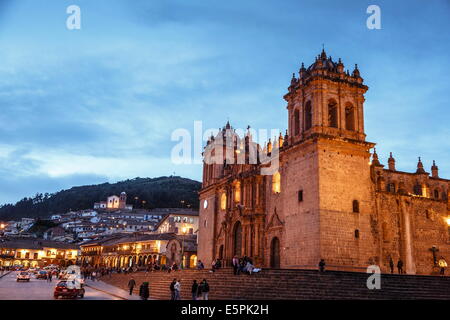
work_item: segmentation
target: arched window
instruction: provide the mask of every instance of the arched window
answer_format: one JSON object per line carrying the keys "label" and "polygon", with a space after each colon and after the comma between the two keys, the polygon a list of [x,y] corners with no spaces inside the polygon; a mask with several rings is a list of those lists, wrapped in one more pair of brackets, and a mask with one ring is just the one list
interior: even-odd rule
{"label": "arched window", "polygon": [[436,190],[434,190],[434,197],[435,199],[439,199],[439,192],[436,188]]}
{"label": "arched window", "polygon": [[357,200],[353,200],[353,212],[355,213],[359,213],[360,211],[359,205],[359,201]]}
{"label": "arched window", "polygon": [[277,171],[272,177],[272,191],[275,193],[280,193],[281,191],[281,176],[279,172]]}
{"label": "arched window", "polygon": [[223,192],[221,196],[220,203],[221,210],[226,210],[227,206],[227,197],[225,192]]}
{"label": "arched window", "polygon": [[304,119],[305,117],[304,126],[304,130],[306,131],[312,128],[312,108],[311,103],[312,102],[308,101],[305,106]]}
{"label": "arched window", "polygon": [[420,184],[416,184],[415,186],[414,184],[413,191],[415,195],[420,195],[421,197],[422,193],[422,188]]}
{"label": "arched window", "polygon": [[348,104],[345,109],[345,120],[346,130],[354,131],[355,129],[355,114],[353,106],[350,104]]}
{"label": "arched window", "polygon": [[299,111],[297,108],[294,112],[294,135],[298,135],[300,132],[300,116]]}
{"label": "arched window", "polygon": [[394,183],[391,183],[387,184],[387,189],[386,191],[391,193],[395,193],[395,185]]}
{"label": "arched window", "polygon": [[189,268],[195,268],[197,264],[197,255],[191,255],[190,259],[190,263]]}
{"label": "arched window", "polygon": [[241,201],[241,183],[238,181],[237,183],[236,181],[235,188],[234,201],[238,203]]}
{"label": "arched window", "polygon": [[331,100],[328,105],[328,125],[329,127],[338,128],[338,112],[337,103],[333,100]]}

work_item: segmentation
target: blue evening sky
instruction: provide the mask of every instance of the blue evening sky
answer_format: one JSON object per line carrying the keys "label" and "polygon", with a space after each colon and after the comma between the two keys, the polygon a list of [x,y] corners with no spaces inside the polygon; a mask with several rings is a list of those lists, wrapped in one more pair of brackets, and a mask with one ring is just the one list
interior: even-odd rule
{"label": "blue evening sky", "polygon": [[[389,151],[394,152],[398,170],[414,171],[420,155],[428,171],[434,158],[439,166],[441,176],[450,178],[450,113],[449,104],[450,0],[365,1],[303,0],[290,1],[258,0],[132,0],[0,0],[0,203],[13,202],[37,192],[53,192],[76,185],[92,184],[138,177],[152,177],[174,174],[200,180],[202,171],[199,165],[173,165],[170,160],[171,150],[176,143],[171,141],[171,133],[178,128],[193,130],[193,121],[202,120],[204,129],[221,127],[229,119],[234,127],[243,128],[250,124],[255,129],[285,129],[287,125],[286,104],[282,98],[289,84],[292,73],[298,71],[302,61],[310,65],[325,43],[326,52],[335,59],[340,57],[350,70],[357,62],[370,91],[366,94],[365,119],[368,141],[376,142],[381,161],[386,164]],[[73,3],[81,8],[82,30],[70,32],[66,27],[66,8]],[[381,6],[382,30],[370,30],[366,28],[367,7],[372,4]]]}

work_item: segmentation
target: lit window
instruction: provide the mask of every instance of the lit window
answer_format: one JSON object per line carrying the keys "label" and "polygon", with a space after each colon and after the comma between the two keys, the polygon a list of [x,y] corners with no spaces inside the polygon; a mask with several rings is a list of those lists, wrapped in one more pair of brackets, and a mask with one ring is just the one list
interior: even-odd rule
{"label": "lit window", "polygon": [[279,172],[276,172],[272,177],[272,191],[275,193],[280,193],[281,191],[281,176]]}
{"label": "lit window", "polygon": [[240,202],[241,200],[241,185],[239,181],[236,183],[235,190],[235,202]]}
{"label": "lit window", "polygon": [[221,210],[226,210],[227,204],[227,197],[225,191],[223,194],[222,192],[221,199]]}

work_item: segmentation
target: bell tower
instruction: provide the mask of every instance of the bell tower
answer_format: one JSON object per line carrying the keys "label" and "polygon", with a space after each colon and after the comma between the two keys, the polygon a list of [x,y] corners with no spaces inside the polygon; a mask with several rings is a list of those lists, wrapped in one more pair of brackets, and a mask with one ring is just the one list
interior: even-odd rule
{"label": "bell tower", "polygon": [[336,62],[322,50],[321,54],[316,57],[314,63],[306,69],[303,62],[297,79],[294,73],[288,93],[284,97],[288,104],[289,121],[288,126],[291,143],[307,139],[317,134],[323,134],[335,137],[340,137],[358,141],[365,141],[366,136],[364,130],[364,95],[369,88],[364,84],[357,65],[351,74],[348,70],[344,72],[344,65],[340,59]]}
{"label": "bell tower", "polygon": [[119,202],[119,209],[125,209],[126,207],[127,198],[127,194],[124,192],[123,191],[120,195]]}
{"label": "bell tower", "polygon": [[288,104],[288,136],[280,153],[280,168],[282,188],[277,210],[281,219],[286,221],[286,239],[290,239],[283,245],[290,250],[286,254],[294,257],[297,264],[314,268],[321,259],[325,259],[327,264],[354,271],[380,261],[380,257],[376,247],[377,241],[373,226],[375,219],[370,161],[370,150],[376,145],[366,141],[364,126],[364,95],[368,89],[364,82],[357,65],[351,73],[344,70],[344,65],[340,58],[336,63],[323,49],[307,69],[302,63],[298,77],[294,74],[287,93],[284,97]]}

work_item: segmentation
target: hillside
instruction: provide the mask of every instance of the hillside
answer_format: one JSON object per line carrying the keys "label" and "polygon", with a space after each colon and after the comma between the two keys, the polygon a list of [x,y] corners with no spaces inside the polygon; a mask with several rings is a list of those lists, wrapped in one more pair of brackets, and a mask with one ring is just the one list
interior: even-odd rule
{"label": "hillside", "polygon": [[[95,185],[75,187],[52,194],[37,194],[32,198],[25,198],[15,204],[7,204],[0,207],[0,219],[9,219],[25,217],[44,217],[58,213],[64,213],[71,210],[75,211],[80,210],[93,208],[94,202],[105,201],[109,195],[118,195],[125,190],[128,196],[128,203],[134,205],[138,208],[176,208],[189,206],[198,210],[198,192],[201,186],[200,182],[184,178],[171,176],[172,177],[148,178],[139,178],[118,182],[113,184],[107,183]],[[137,202],[134,197],[139,197]],[[184,204],[180,203],[184,200]]]}

